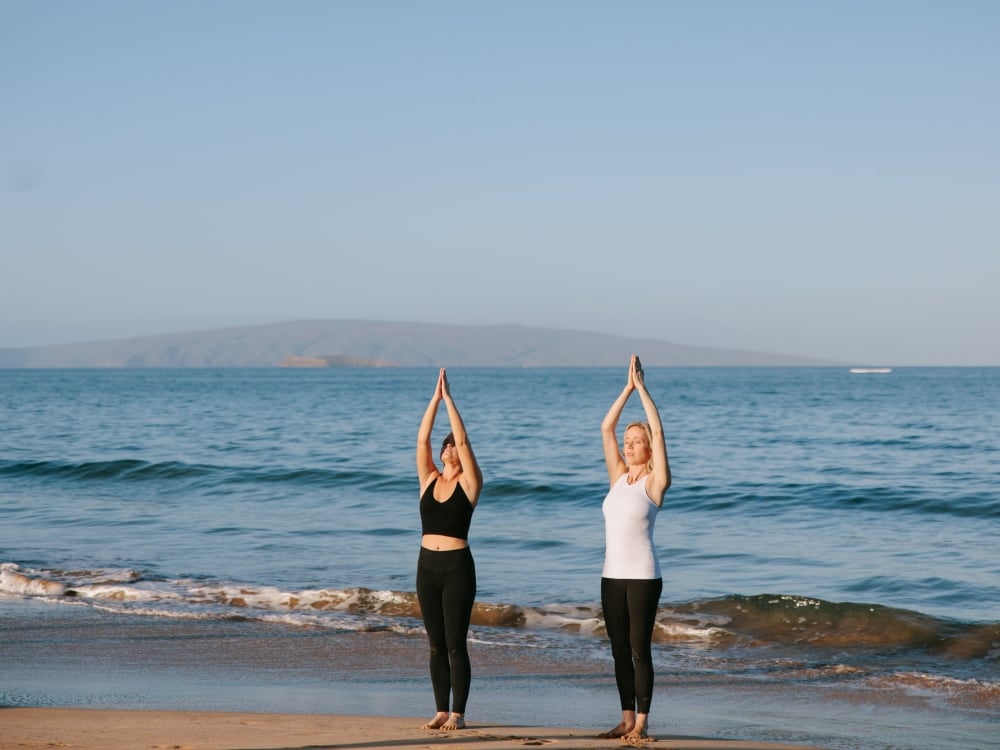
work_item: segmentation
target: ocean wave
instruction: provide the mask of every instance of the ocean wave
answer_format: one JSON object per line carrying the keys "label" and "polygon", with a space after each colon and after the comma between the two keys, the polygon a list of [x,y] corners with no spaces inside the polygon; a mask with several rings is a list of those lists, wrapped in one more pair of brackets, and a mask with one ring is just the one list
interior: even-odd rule
{"label": "ocean wave", "polygon": [[[694,481],[679,483],[668,496],[670,512],[710,512],[737,511],[753,516],[769,515],[786,509],[857,510],[991,520],[1000,518],[1000,506],[992,486],[975,485],[942,471],[936,485],[877,484],[865,481],[788,482],[743,482],[723,484]],[[407,475],[374,473],[352,469],[280,464],[269,466],[153,461],[130,459],[79,461],[52,460],[0,460],[0,477],[74,482],[147,483],[151,485],[193,487],[202,495],[217,492],[229,493],[233,487],[270,488],[265,492],[308,491],[318,487],[355,488],[387,495],[409,496],[415,491],[413,479]],[[561,482],[549,476],[549,481],[496,477],[488,484],[488,501],[513,508],[544,505],[572,508],[590,508],[605,492],[604,484],[568,478]],[[832,468],[828,473],[836,477],[841,470]]]}
{"label": "ocean wave", "polygon": [[735,510],[752,515],[769,515],[788,508],[812,507],[821,510],[864,510],[890,514],[900,512],[921,515],[944,515],[965,518],[1000,519],[1000,505],[992,489],[979,490],[957,487],[946,496],[928,493],[926,488],[911,486],[856,485],[845,483],[779,483],[775,484],[745,483],[724,486],[716,485],[692,484],[671,490],[669,497],[670,509],[675,512],[694,512]]}
{"label": "ocean wave", "polygon": [[726,618],[725,630],[736,637],[760,644],[800,644],[818,647],[876,651],[905,649],[962,659],[995,659],[1000,641],[1000,623],[966,623],[875,604],[827,601],[802,596],[761,594],[752,596],[735,595],[689,603],[678,608],[678,612],[709,613]]}
{"label": "ocean wave", "polygon": [[965,679],[913,671],[868,676],[865,680],[867,686],[878,689],[892,691],[900,690],[927,700],[969,710],[985,710],[992,713],[1000,703],[1000,682],[977,679]]}
{"label": "ocean wave", "polygon": [[141,481],[146,480],[182,479],[203,476],[219,469],[216,467],[188,464],[174,461],[154,463],[133,459],[73,462],[48,460],[24,461],[0,461],[0,475],[11,476],[25,476],[85,480],[106,480],[117,479]]}
{"label": "ocean wave", "polygon": [[[737,595],[660,605],[657,615],[653,642],[664,644],[696,643],[721,649],[784,647],[870,653],[902,651],[961,661],[1000,660],[1000,623],[967,623],[874,604],[826,601],[794,594]],[[130,570],[77,571],[25,569],[11,562],[0,565],[0,595],[51,599],[67,599],[127,614],[230,619],[252,619],[302,626],[357,630],[394,629],[405,633],[419,628],[420,608],[415,592],[363,588],[322,588],[291,591],[276,587],[188,579],[154,580]],[[476,601],[471,620],[476,627],[556,632],[584,636],[604,636],[603,614],[598,603],[560,604],[528,606],[515,603]]]}
{"label": "ocean wave", "polygon": [[[287,484],[294,485],[334,485],[378,481],[371,474],[352,470],[294,467],[249,467],[206,464],[193,464],[177,461],[152,462],[134,459],[71,462],[51,460],[0,461],[0,476],[46,478],[85,481],[107,481],[164,482],[195,479],[207,484],[216,483],[220,485],[236,483]],[[390,481],[398,481],[398,477],[386,477]]]}
{"label": "ocean wave", "polygon": [[551,472],[548,476],[549,481],[535,481],[507,476],[491,478],[488,484],[489,499],[501,503],[515,503],[522,502],[531,504],[546,503],[558,503],[562,506],[577,507],[592,507],[596,498],[602,498],[608,489],[603,483],[585,482],[570,480],[560,482],[552,481]]}

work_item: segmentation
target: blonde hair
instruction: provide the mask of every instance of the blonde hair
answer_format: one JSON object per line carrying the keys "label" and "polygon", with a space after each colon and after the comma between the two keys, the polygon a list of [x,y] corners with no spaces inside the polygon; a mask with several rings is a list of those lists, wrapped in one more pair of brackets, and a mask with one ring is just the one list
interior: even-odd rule
{"label": "blonde hair", "polygon": [[[636,427],[643,430],[647,443],[647,445],[651,450],[652,446],[652,432],[649,423],[645,421],[628,423],[623,436],[623,440],[629,429]],[[650,459],[646,464],[646,468],[647,472],[652,473],[653,469],[653,459],[651,455]]]}

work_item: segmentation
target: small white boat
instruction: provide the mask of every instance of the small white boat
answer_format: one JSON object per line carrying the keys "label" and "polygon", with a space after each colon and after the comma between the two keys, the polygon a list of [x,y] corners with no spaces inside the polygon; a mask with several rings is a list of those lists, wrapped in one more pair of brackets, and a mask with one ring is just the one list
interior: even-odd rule
{"label": "small white boat", "polygon": [[875,373],[880,374],[888,373],[892,372],[891,368],[885,367],[856,367],[854,368],[850,368],[850,373],[861,374],[871,374]]}

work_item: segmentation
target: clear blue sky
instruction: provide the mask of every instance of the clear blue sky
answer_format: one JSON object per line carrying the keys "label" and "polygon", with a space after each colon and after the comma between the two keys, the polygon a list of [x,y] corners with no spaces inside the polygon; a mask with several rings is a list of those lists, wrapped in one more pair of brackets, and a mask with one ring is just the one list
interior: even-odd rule
{"label": "clear blue sky", "polygon": [[573,1],[337,2],[0,0],[0,346],[25,346],[308,318],[333,318],[482,324],[505,323],[618,333],[688,344],[815,356],[865,364],[1000,364],[1000,2],[857,2],[601,2]]}

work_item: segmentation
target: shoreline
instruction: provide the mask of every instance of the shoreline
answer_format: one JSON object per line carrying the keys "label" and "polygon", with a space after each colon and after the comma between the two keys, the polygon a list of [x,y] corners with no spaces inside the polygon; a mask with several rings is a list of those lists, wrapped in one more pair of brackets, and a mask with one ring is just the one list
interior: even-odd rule
{"label": "shoreline", "polygon": [[553,726],[518,726],[472,722],[463,730],[448,732],[421,729],[424,719],[401,717],[301,714],[241,713],[187,711],[153,711],[124,709],[37,708],[0,708],[0,750],[39,750],[43,748],[64,747],[79,750],[135,750],[139,748],[182,750],[299,750],[401,748],[477,748],[481,750],[505,750],[527,746],[550,746],[564,750],[583,750],[651,745],[671,750],[821,750],[819,746],[680,736],[663,734],[655,735],[655,743],[624,743],[619,740],[600,740],[587,730]]}

